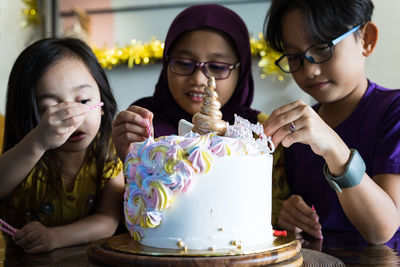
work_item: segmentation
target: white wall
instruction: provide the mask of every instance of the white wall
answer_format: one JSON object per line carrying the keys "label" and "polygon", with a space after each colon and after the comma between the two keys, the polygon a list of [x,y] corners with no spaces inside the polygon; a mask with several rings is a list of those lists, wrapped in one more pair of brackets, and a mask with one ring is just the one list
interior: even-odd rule
{"label": "white wall", "polygon": [[[391,88],[400,88],[400,77],[397,62],[400,58],[400,50],[397,46],[400,42],[400,36],[399,32],[400,20],[398,13],[400,6],[400,0],[374,0],[375,8],[373,19],[380,29],[380,38],[375,53],[367,60],[367,76],[372,80],[384,86]],[[0,112],[4,113],[6,89],[9,72],[17,56],[26,45],[33,39],[38,38],[32,30],[22,28],[20,23],[23,19],[21,12],[23,7],[22,0],[0,0]],[[120,109],[124,109],[133,101],[141,97],[152,95],[160,70],[160,64],[131,69],[120,67],[107,72],[114,90]],[[122,30],[127,29],[133,29],[136,33],[125,34],[122,32],[117,34],[121,38],[127,38],[119,42],[121,46],[125,44],[132,38],[147,42],[152,36],[163,41],[170,22],[181,9],[165,9],[161,11],[143,11],[133,15],[128,13],[120,13],[124,16],[116,18],[116,27]],[[272,77],[265,80],[259,79],[257,61],[253,60],[253,68],[256,90],[253,107],[268,113],[277,107],[298,98],[302,99],[309,103],[313,102],[308,96],[302,93],[289,77],[281,83]],[[252,34],[256,34],[262,31],[262,25],[270,1],[263,3],[233,4],[226,5],[242,16]]]}
{"label": "white wall", "polygon": [[0,0],[0,113],[4,113],[5,107],[6,89],[9,75],[13,63],[20,52],[27,44],[28,40],[33,39],[36,31],[30,28],[22,28],[21,23],[23,21],[22,10],[24,6],[21,1]]}
{"label": "white wall", "polygon": [[372,21],[376,23],[379,29],[379,33],[378,42],[375,51],[367,61],[367,77],[385,87],[395,89],[400,88],[400,68],[398,63],[400,60],[400,18],[399,14],[400,8],[400,0],[375,0],[374,3],[375,7],[372,19]]}

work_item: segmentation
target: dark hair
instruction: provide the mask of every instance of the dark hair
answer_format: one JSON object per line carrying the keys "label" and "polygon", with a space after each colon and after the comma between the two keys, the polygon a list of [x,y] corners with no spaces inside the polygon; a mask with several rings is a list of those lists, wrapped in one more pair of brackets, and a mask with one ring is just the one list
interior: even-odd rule
{"label": "dark hair", "polygon": [[[105,162],[110,161],[118,162],[115,153],[109,153],[113,148],[110,142],[111,138],[111,123],[117,110],[117,106],[110,87],[108,80],[104,71],[98,62],[96,57],[89,46],[79,39],[69,38],[50,38],[40,40],[32,44],[22,51],[16,60],[11,71],[8,83],[5,122],[4,144],[3,151],[9,150],[22,140],[26,135],[36,127],[40,120],[35,95],[35,91],[42,77],[49,68],[58,61],[65,59],[72,59],[79,60],[87,67],[97,84],[100,92],[101,101],[104,102],[101,124],[97,135],[89,146],[87,156],[95,158],[96,164],[96,169],[97,193],[97,197],[101,186]],[[55,154],[54,150],[48,150],[36,165],[34,177],[41,177],[37,174],[42,173],[45,180],[51,189],[46,200],[53,199],[61,188],[60,163]]]}
{"label": "dark hair", "polygon": [[371,21],[374,6],[371,0],[272,0],[272,2],[264,23],[264,29],[265,37],[269,45],[274,49],[280,52],[284,52],[282,33],[282,29],[281,25],[283,16],[289,11],[293,9],[301,9],[304,15],[304,21],[307,37],[317,42],[331,40],[339,36],[357,25],[363,25]]}

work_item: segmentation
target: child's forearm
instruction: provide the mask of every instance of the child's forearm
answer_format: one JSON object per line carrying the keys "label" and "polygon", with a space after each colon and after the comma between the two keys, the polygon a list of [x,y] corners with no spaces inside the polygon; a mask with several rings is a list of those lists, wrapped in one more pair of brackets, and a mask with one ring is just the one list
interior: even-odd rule
{"label": "child's forearm", "polygon": [[399,179],[398,175],[392,174],[383,174],[376,177],[373,180],[365,173],[360,184],[356,186],[344,189],[342,193],[338,193],[338,197],[344,211],[349,219],[367,241],[374,244],[380,244],[388,241],[398,229],[400,225],[400,210],[399,203],[396,204],[400,197],[399,193],[400,187]]}
{"label": "child's forearm", "polygon": [[53,249],[69,246],[87,243],[96,240],[108,237],[113,235],[118,225],[118,219],[109,216],[104,214],[94,214],[80,220],[70,224],[51,228],[51,232],[53,244]]}
{"label": "child's forearm", "polygon": [[3,198],[10,194],[26,177],[28,174],[43,155],[45,151],[41,147],[37,145],[35,138],[35,133],[32,131],[19,143],[11,149],[6,152],[0,156],[0,182],[2,185],[0,188],[0,198]]}
{"label": "child's forearm", "polygon": [[[373,181],[365,172],[359,185],[343,189],[343,192],[337,194],[342,207],[349,219],[367,241],[371,243],[378,244],[388,241],[393,235],[400,225],[400,192],[399,175],[393,174],[385,174],[379,175],[380,179],[374,177]],[[350,150],[344,142],[338,137],[336,142],[332,142],[334,148],[323,156],[331,173],[336,177],[342,175],[350,159]],[[378,180],[382,181],[380,185]]]}

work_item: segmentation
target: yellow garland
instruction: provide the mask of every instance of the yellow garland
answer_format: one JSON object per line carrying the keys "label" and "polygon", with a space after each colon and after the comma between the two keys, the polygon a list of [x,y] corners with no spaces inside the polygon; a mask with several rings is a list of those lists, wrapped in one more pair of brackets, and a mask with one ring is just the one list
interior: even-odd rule
{"label": "yellow garland", "polygon": [[[147,65],[161,60],[163,55],[164,43],[154,38],[147,43],[143,43],[142,41],[132,40],[130,44],[122,47],[116,47],[109,49],[92,46],[92,48],[95,54],[103,68],[111,69],[117,66],[126,65],[130,68],[132,68],[136,65]],[[284,74],[274,63],[280,56],[281,54],[271,49],[267,44],[263,37],[262,33],[258,33],[258,38],[251,38],[250,40],[251,52],[252,56],[260,59],[258,65],[260,68],[260,76],[263,80],[268,75],[276,75],[281,82],[285,78]],[[25,27],[35,25],[39,25],[41,22],[38,4],[38,0],[22,0],[22,1],[26,7],[23,9],[23,13],[25,20],[21,23]]]}
{"label": "yellow garland", "polygon": [[[128,45],[121,47],[117,47],[109,49],[94,47],[93,48],[95,54],[103,68],[111,69],[117,66],[126,65],[130,68],[132,68],[136,65],[147,65],[161,60],[163,55],[164,43],[153,38],[149,43],[143,43],[140,41],[134,40]],[[253,57],[260,58],[258,65],[260,68],[260,77],[264,79],[268,75],[277,75],[280,81],[284,79],[284,73],[273,63],[282,55],[275,51],[268,46],[261,33],[260,33],[257,40],[256,38],[250,38],[251,52]]]}
{"label": "yellow garland", "polygon": [[160,41],[153,38],[149,43],[143,43],[140,41],[132,40],[130,44],[123,47],[117,47],[109,49],[100,48],[96,47],[92,47],[95,54],[103,68],[111,69],[114,67],[121,65],[128,65],[129,68],[133,68],[135,64],[136,65],[146,65],[161,60],[163,54],[164,44]]}
{"label": "yellow garland", "polygon": [[28,27],[34,25],[39,25],[41,22],[38,5],[38,0],[22,0],[23,4],[24,2],[25,7],[22,11],[25,18],[24,22],[23,20],[22,22],[22,26],[24,27]]}
{"label": "yellow garland", "polygon": [[260,58],[258,65],[260,68],[260,78],[265,79],[269,75],[273,75],[273,74],[277,75],[279,81],[282,81],[286,75],[279,68],[275,63],[275,62],[282,54],[274,50],[270,47],[268,45],[264,38],[262,33],[258,33],[258,39],[250,38],[251,54],[255,57]]}

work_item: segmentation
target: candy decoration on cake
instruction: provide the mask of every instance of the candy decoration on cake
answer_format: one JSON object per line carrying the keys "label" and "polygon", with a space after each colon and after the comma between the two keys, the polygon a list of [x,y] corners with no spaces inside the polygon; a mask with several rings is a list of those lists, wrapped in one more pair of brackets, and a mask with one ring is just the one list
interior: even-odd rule
{"label": "candy decoration on cake", "polygon": [[211,76],[208,81],[208,84],[205,89],[206,94],[203,98],[203,103],[201,107],[201,111],[194,114],[192,121],[194,125],[192,131],[201,134],[206,134],[212,132],[216,133],[222,136],[226,131],[227,127],[227,123],[222,120],[222,113],[219,109],[221,108],[221,104],[218,100],[218,95],[215,90],[216,86],[215,78]]}
{"label": "candy decoration on cake", "polygon": [[150,118],[147,118],[146,121],[146,128],[147,136],[150,137],[151,137],[152,133]]}
{"label": "candy decoration on cake", "polygon": [[273,234],[275,237],[279,237],[281,236],[286,237],[287,235],[287,231],[285,230],[280,230],[282,231],[278,230],[273,230]]}

